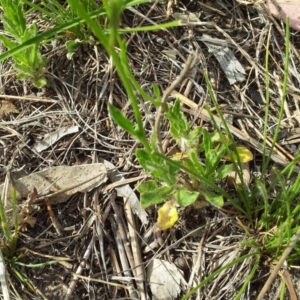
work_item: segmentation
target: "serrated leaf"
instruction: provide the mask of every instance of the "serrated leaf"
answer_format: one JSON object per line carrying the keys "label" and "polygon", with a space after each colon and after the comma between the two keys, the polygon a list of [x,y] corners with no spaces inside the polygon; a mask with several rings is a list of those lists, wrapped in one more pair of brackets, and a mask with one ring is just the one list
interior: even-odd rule
{"label": "serrated leaf", "polygon": [[178,214],[176,206],[176,203],[172,200],[170,200],[165,203],[164,204],[158,211],[157,227],[161,229],[161,230],[165,230],[173,226],[175,226],[174,225],[178,219]]}
{"label": "serrated leaf", "polygon": [[174,197],[180,206],[187,206],[192,204],[196,201],[200,194],[199,192],[193,191],[189,191],[187,188],[183,187],[184,188],[179,188],[175,194],[174,193]]}
{"label": "serrated leaf", "polygon": [[219,165],[221,160],[223,157],[226,150],[225,148],[221,147],[219,146],[221,145],[217,145],[216,148],[212,149],[209,155],[206,159],[205,162],[206,162],[206,164],[208,159],[211,167],[210,172],[214,172],[214,171],[218,166]]}
{"label": "serrated leaf", "polygon": [[211,137],[209,133],[208,134],[207,130],[203,130],[203,144],[202,142],[204,149],[205,155],[207,158],[210,154],[212,141],[211,142]]}
{"label": "serrated leaf", "polygon": [[154,154],[151,154],[142,149],[137,149],[136,152],[136,156],[141,166],[148,172],[159,182],[167,184],[168,186],[172,186],[176,184],[176,176],[180,168],[176,166],[167,162]]}
{"label": "serrated leaf", "polygon": [[196,127],[189,133],[188,140],[188,147],[190,148],[194,148],[198,147],[199,143],[199,136],[202,134],[203,130],[201,127]]}
{"label": "serrated leaf", "polygon": [[207,201],[213,204],[218,207],[222,207],[224,204],[223,197],[212,192],[205,190],[201,190],[201,194],[204,196]]}
{"label": "serrated leaf", "polygon": [[121,127],[129,133],[134,136],[136,136],[136,132],[134,126],[134,125],[130,120],[126,118],[120,110],[114,106],[110,104],[108,104],[109,110],[110,113],[115,122]]}
{"label": "serrated leaf", "polygon": [[177,142],[182,138],[186,139],[187,138],[190,131],[190,128],[187,120],[183,113],[181,112],[180,107],[180,100],[177,99],[174,104],[173,108],[172,109],[167,111],[165,115],[168,119],[170,123],[170,131],[173,137]]}
{"label": "serrated leaf", "polygon": [[156,182],[151,180],[150,181],[142,183],[138,185],[137,189],[140,193],[140,197],[141,205],[144,208],[149,207],[149,206],[161,203],[165,201],[171,196],[173,192],[173,188],[172,187],[162,186],[158,187]]}
{"label": "serrated leaf", "polygon": [[229,175],[232,171],[233,169],[233,165],[231,164],[227,165],[224,165],[220,167],[216,170],[216,176],[214,176],[218,179],[223,179]]}
{"label": "serrated leaf", "polygon": [[195,150],[192,150],[188,152],[189,156],[191,160],[191,164],[193,164],[193,166],[201,175],[205,175],[205,170],[204,166],[202,166],[200,162],[196,152]]}
{"label": "serrated leaf", "polygon": [[5,35],[1,34],[0,37],[0,39],[6,48],[11,49],[15,48],[17,45],[17,43],[13,42],[8,38]]}

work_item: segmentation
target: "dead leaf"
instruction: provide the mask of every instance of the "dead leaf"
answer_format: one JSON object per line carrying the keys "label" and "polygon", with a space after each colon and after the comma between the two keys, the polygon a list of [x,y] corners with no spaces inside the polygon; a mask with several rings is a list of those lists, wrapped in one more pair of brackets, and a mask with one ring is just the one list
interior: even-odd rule
{"label": "dead leaf", "polygon": [[0,118],[2,118],[7,115],[14,113],[19,113],[15,106],[11,101],[7,100],[0,100]]}
{"label": "dead leaf", "polygon": [[[239,187],[242,183],[237,171],[235,170],[234,170],[228,175],[227,180],[227,185],[232,188],[234,188],[235,185]],[[249,162],[245,163],[242,163],[242,171],[244,182],[247,185],[249,185],[251,180],[251,176],[249,166]]]}
{"label": "dead leaf", "polygon": [[237,82],[243,82],[245,79],[245,75],[246,73],[244,68],[236,58],[233,52],[228,48],[226,40],[214,38],[204,33],[199,39],[201,41],[207,46],[209,52],[213,54],[218,61],[230,84],[231,85]]}
{"label": "dead leaf", "polygon": [[284,22],[286,19],[286,17],[289,17],[289,22],[291,27],[299,31],[300,31],[300,0],[276,0],[278,7],[277,7],[273,4],[271,0],[267,0],[267,7],[269,12],[276,17],[282,19]]}
{"label": "dead leaf", "polygon": [[178,294],[181,292],[180,284],[182,281],[182,276],[179,270],[175,265],[170,263],[167,261],[158,259],[154,259],[150,264],[147,269],[147,279],[150,284],[150,288],[152,293],[152,300],[160,300],[162,299],[167,300],[177,299]]}
{"label": "dead leaf", "polygon": [[[115,188],[119,197],[123,197],[129,202],[131,209],[135,215],[136,214],[139,217],[143,225],[149,224],[148,223],[148,216],[145,210],[141,207],[139,199],[129,184],[128,184]],[[110,170],[109,174],[108,174],[110,181],[115,182],[119,181],[124,180],[124,179],[120,173],[115,167],[113,164],[105,160],[104,159],[104,164],[108,170]]]}
{"label": "dead leaf", "polygon": [[[107,180],[107,171],[104,164],[99,163],[97,164],[88,164],[76,166],[60,166],[46,169],[15,180],[15,186],[17,193],[18,200],[23,198],[27,198],[27,196],[31,191],[34,186],[37,189],[39,196],[43,195],[47,195],[49,203],[53,205],[64,202],[72,195],[77,192],[85,192],[89,191],[103,183]],[[6,209],[10,209],[11,203],[10,194],[8,196]],[[0,192],[3,188],[3,183],[0,187]],[[56,193],[55,195],[51,196],[52,193]],[[10,174],[13,178],[14,174]]]}
{"label": "dead leaf", "polygon": [[78,132],[79,130],[79,126],[73,126],[69,127],[62,127],[55,131],[44,136],[43,140],[38,142],[33,145],[33,149],[40,153],[41,152],[56,143],[58,140],[67,135]]}

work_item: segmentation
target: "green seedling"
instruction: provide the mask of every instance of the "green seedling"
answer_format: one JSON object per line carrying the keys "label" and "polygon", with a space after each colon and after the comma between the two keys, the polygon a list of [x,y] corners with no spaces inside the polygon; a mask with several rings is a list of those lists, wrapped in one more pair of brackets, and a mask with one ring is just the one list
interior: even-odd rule
{"label": "green seedling", "polygon": [[[26,23],[25,14],[22,1],[18,0],[1,0],[2,9],[4,13],[1,16],[6,34],[0,34],[0,39],[6,48],[10,50],[20,45],[33,38],[37,35],[37,25],[34,23],[27,27]],[[18,71],[17,78],[27,80],[31,80],[35,86],[40,88],[44,86],[47,82],[44,76],[44,67],[47,61],[42,56],[38,48],[38,42],[29,47],[23,51],[13,55],[14,65],[14,68]]]}
{"label": "green seedling", "polygon": [[71,40],[66,42],[65,45],[68,52],[67,54],[67,58],[70,60],[71,60],[77,51],[79,46],[82,42],[81,40],[77,39],[73,40]]}
{"label": "green seedling", "polygon": [[[166,202],[159,214],[158,225],[161,229],[166,229],[174,225],[177,219],[176,205],[183,206],[193,205],[197,201],[211,203],[218,207],[223,207],[223,196],[216,192],[212,187],[216,181],[224,179],[233,169],[233,164],[220,164],[226,152],[226,147],[222,146],[219,133],[209,133],[205,129],[198,127],[191,129],[186,118],[180,109],[180,101],[176,100],[172,109],[166,108],[166,116],[170,124],[170,131],[181,152],[173,158],[182,164],[189,172],[182,172],[180,166],[171,164],[167,161],[157,156],[154,152],[150,153],[143,149],[139,149],[135,152],[140,164],[146,171],[150,173],[153,179],[140,184],[138,187],[141,197],[141,205],[145,207]],[[199,180],[199,177],[206,178],[206,182]],[[193,174],[199,174],[195,177]]]}
{"label": "green seedling", "polygon": [[[0,248],[1,256],[10,274],[16,278],[33,293],[39,294],[43,299],[47,299],[23,272],[24,267],[29,268],[39,268],[60,262],[57,260],[53,260],[35,264],[30,264],[21,262],[25,257],[24,253],[17,254],[17,245],[20,229],[26,224],[32,225],[30,217],[28,213],[35,197],[37,197],[37,191],[34,187],[33,190],[28,196],[28,198],[22,209],[19,211],[18,207],[16,190],[12,184],[11,192],[12,210],[12,217],[6,213],[1,197],[0,198],[0,217],[2,233],[0,240]],[[8,221],[11,218],[13,222]]]}
{"label": "green seedling", "polygon": [[[43,19],[47,21],[49,24],[53,24],[59,26],[75,21],[77,17],[77,13],[69,6],[62,4],[55,0],[44,0],[38,5],[26,0],[24,2],[35,10],[39,11],[41,14]],[[78,22],[72,27],[67,30],[65,30],[59,34],[58,38],[67,38],[68,40],[65,44],[67,51],[67,58],[71,60],[78,49],[78,46],[82,43],[95,44],[95,40],[93,36],[93,32],[88,28],[84,22]],[[85,0],[80,2],[85,8],[88,13],[94,12],[99,8],[94,0]],[[99,20],[100,16],[96,19],[97,24],[100,25]]]}

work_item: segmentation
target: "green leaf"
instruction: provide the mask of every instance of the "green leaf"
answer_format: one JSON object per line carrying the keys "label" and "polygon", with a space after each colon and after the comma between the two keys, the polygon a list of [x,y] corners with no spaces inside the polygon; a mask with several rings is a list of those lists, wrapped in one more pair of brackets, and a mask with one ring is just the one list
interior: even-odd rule
{"label": "green leaf", "polygon": [[45,86],[47,83],[47,81],[45,77],[43,77],[38,80],[33,82],[33,83],[37,88],[41,88]]}
{"label": "green leaf", "polygon": [[195,127],[189,134],[187,143],[189,148],[194,148],[198,147],[199,143],[199,137],[202,133],[203,132],[203,128],[199,127]]}
{"label": "green leaf", "polygon": [[206,158],[207,157],[210,155],[212,143],[211,136],[207,131],[208,130],[203,130],[203,142],[202,142],[204,149]]}
{"label": "green leaf", "polygon": [[152,86],[153,92],[155,96],[156,99],[155,104],[157,107],[161,105],[161,93],[159,87],[157,85],[153,84]]}
{"label": "green leaf", "polygon": [[180,100],[176,99],[176,100],[172,109],[173,110],[169,110],[165,113],[166,117],[170,122],[170,131],[173,137],[181,147],[180,143],[180,139],[185,139],[187,138],[190,131],[190,127],[186,118],[180,109]]}
{"label": "green leaf", "polygon": [[231,164],[227,165],[224,165],[220,167],[216,170],[216,174],[215,178],[219,179],[223,179],[227,177],[230,174],[233,169],[233,165]]}
{"label": "green leaf", "polygon": [[8,38],[5,35],[1,34],[0,37],[0,39],[6,48],[11,49],[15,48],[17,45],[17,43],[13,42]]}
{"label": "green leaf", "polygon": [[137,149],[136,152],[136,156],[141,166],[148,172],[159,182],[167,184],[168,186],[172,186],[176,184],[176,176],[180,167],[170,164],[164,160],[156,156],[155,153],[151,154],[142,149]]}
{"label": "green leaf", "polygon": [[2,8],[4,12],[4,15],[2,15],[2,19],[4,27],[4,29],[8,32],[18,40],[22,37],[26,29],[26,23],[25,16],[23,8],[23,4],[22,1],[11,1],[2,0],[1,3]]}
{"label": "green leaf", "polygon": [[112,117],[117,124],[129,133],[134,136],[136,136],[136,132],[133,124],[130,120],[125,117],[119,109],[114,106],[110,104],[108,104],[109,108],[109,111]]}
{"label": "green leaf", "polygon": [[187,206],[192,204],[196,201],[200,194],[199,192],[193,191],[189,191],[187,188],[183,187],[181,189],[180,187],[174,195],[174,197],[180,206]]}
{"label": "green leaf", "polygon": [[213,204],[218,207],[222,207],[224,204],[223,197],[212,192],[205,190],[201,190],[201,194],[204,196],[207,201]]}
{"label": "green leaf", "polygon": [[145,182],[138,185],[137,189],[140,193],[140,199],[142,208],[146,208],[152,205],[158,204],[166,201],[173,193],[173,189],[172,187],[162,186],[158,187],[156,182],[151,180],[152,181]]}
{"label": "green leaf", "polygon": [[74,54],[78,51],[78,46],[83,42],[79,39],[74,39],[76,40],[70,40],[65,43],[66,48],[68,52],[67,54],[67,58],[70,60],[71,60]]}
{"label": "green leaf", "polygon": [[203,177],[205,174],[205,167],[201,165],[201,164],[198,157],[197,153],[195,149],[192,149],[192,150],[188,152],[188,154],[195,169],[197,169],[197,170]]}
{"label": "green leaf", "polygon": [[206,163],[208,159],[209,161],[209,163],[211,167],[209,171],[210,173],[215,171],[223,157],[225,153],[226,149],[220,145],[217,145],[215,149],[212,149],[208,156],[207,156],[205,161]]}

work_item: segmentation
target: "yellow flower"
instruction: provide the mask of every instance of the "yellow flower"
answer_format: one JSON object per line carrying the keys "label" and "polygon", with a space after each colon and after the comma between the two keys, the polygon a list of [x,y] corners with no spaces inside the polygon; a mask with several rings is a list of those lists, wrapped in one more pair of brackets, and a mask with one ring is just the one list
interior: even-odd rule
{"label": "yellow flower", "polygon": [[158,211],[157,227],[163,230],[167,229],[171,227],[175,224],[178,219],[178,214],[176,206],[176,202],[173,200],[171,200],[164,203],[164,204]]}
{"label": "yellow flower", "polygon": [[[253,160],[253,155],[251,151],[244,147],[236,147],[237,152],[239,156],[241,163],[245,163],[250,161]],[[239,161],[238,160],[235,154],[235,153],[232,152],[232,156],[235,162]],[[231,158],[227,155],[226,154],[224,158],[228,160],[231,160]]]}

